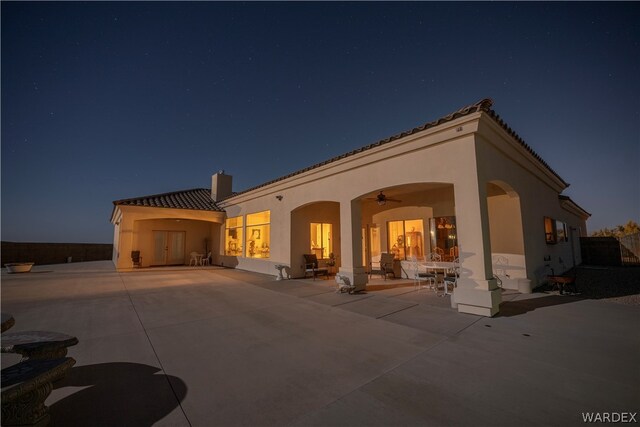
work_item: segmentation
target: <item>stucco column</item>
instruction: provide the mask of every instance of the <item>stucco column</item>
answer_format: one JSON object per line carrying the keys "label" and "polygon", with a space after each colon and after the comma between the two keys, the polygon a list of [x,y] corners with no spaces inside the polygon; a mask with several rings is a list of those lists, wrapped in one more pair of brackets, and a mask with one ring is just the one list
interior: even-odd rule
{"label": "stucco column", "polygon": [[498,311],[501,300],[501,294],[492,271],[489,223],[486,190],[486,185],[456,185],[455,190],[456,216],[457,233],[459,245],[459,255],[461,266],[460,277],[452,299],[452,305],[457,307],[459,312],[488,316],[494,316]]}
{"label": "stucco column", "polygon": [[119,245],[118,251],[119,255],[118,259],[114,260],[117,269],[125,269],[132,268],[131,255],[131,251],[135,249],[133,248],[134,232],[134,221],[126,216],[122,218],[119,228],[120,233],[118,245]]}
{"label": "stucco column", "polygon": [[347,276],[352,284],[356,286],[356,290],[364,290],[368,279],[362,258],[362,215],[361,202],[357,200],[340,201],[340,218],[341,240],[341,265],[338,273]]}

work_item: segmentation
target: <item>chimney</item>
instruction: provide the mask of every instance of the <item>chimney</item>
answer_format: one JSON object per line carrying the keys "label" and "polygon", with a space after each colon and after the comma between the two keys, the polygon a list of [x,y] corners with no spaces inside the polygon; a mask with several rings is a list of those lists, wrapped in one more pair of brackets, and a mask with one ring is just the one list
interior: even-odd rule
{"label": "chimney", "polygon": [[211,195],[212,199],[216,202],[232,194],[232,176],[224,174],[224,170],[220,170],[220,171],[213,175],[212,174]]}

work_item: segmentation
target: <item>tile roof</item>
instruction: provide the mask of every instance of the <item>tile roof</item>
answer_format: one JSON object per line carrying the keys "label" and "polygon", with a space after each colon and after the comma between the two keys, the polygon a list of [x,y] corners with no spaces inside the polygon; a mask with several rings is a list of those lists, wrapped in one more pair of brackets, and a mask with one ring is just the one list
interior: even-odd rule
{"label": "tile roof", "polygon": [[332,158],[270,181],[264,183],[239,192],[235,192],[223,200],[258,189],[328,164],[374,148],[391,142],[396,140],[439,125],[476,112],[485,112],[499,125],[509,134],[539,162],[566,186],[570,186],[514,131],[491,109],[493,102],[490,98],[485,99],[464,107],[448,115],[414,128],[375,142],[371,144]]}
{"label": "tile roof", "polygon": [[581,211],[587,216],[590,218],[591,214],[579,205],[568,196],[561,194],[559,195],[558,196],[559,200],[567,202],[571,204]]}
{"label": "tile roof", "polygon": [[152,195],[113,201],[114,205],[153,207],[183,209],[214,211],[222,211],[211,198],[211,190],[201,188],[153,195]]}

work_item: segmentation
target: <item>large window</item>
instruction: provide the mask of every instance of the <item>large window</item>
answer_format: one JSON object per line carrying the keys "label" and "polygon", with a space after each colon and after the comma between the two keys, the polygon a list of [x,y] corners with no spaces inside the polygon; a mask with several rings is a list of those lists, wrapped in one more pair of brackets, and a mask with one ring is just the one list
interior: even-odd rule
{"label": "large window", "polygon": [[422,258],[424,255],[423,247],[424,243],[424,228],[422,220],[402,220],[400,221],[392,221],[388,222],[388,246],[389,252],[394,253],[396,258],[403,260],[412,257]]}
{"label": "large window", "polygon": [[443,260],[451,259],[452,260],[459,256],[457,240],[457,235],[456,220],[455,216],[449,216],[445,217],[438,217],[430,218],[431,253],[432,252],[442,256]]}
{"label": "large window", "polygon": [[237,216],[239,217],[228,218],[225,223],[225,255],[234,256],[242,256],[243,232],[243,216]]}
{"label": "large window", "polygon": [[324,223],[310,223],[310,231],[311,253],[315,254],[318,259],[327,259],[333,251],[332,228],[332,224]]}
{"label": "large window", "polygon": [[246,256],[252,258],[270,258],[270,211],[263,211],[252,214],[248,214],[246,217]]}

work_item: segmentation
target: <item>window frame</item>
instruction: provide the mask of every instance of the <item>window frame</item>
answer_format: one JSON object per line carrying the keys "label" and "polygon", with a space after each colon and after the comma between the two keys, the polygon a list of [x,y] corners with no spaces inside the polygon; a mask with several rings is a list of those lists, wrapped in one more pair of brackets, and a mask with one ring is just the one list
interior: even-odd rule
{"label": "window frame", "polygon": [[[271,222],[271,210],[264,210],[246,214],[244,223],[245,225],[245,240],[244,257],[252,259],[270,259],[270,244]],[[252,217],[257,217],[262,214],[266,214],[266,222],[254,221],[256,222],[251,221]],[[263,240],[262,246],[256,249],[255,244],[255,240]],[[251,235],[249,235],[249,229],[251,229]],[[254,242],[254,245],[253,245],[249,242]],[[254,253],[250,254],[252,250]],[[256,256],[257,252],[260,254]]]}
{"label": "window frame", "polygon": [[[318,222],[310,222],[310,239],[309,246],[311,253],[315,254],[315,250],[322,249],[322,257],[318,257],[318,259],[326,260],[330,258],[330,254],[333,253],[333,228],[334,228],[332,223]],[[314,241],[311,235],[311,231],[314,226],[320,226],[320,246],[314,249],[312,244]],[[323,244],[325,226],[328,226],[329,230],[328,232],[329,234],[328,238],[329,246],[328,248],[324,247]]]}
{"label": "window frame", "polygon": [[[226,218],[225,223],[225,233],[224,252],[225,256],[237,256],[244,257],[244,218],[241,214],[240,216]],[[232,239],[236,241],[235,244],[240,243],[240,249],[236,249],[235,253],[231,253],[230,249],[230,243],[234,243],[229,241],[231,236],[230,235],[231,230],[232,231],[236,232],[236,237]],[[240,225],[229,226],[230,220],[239,220]],[[237,237],[239,233],[240,237]]]}

